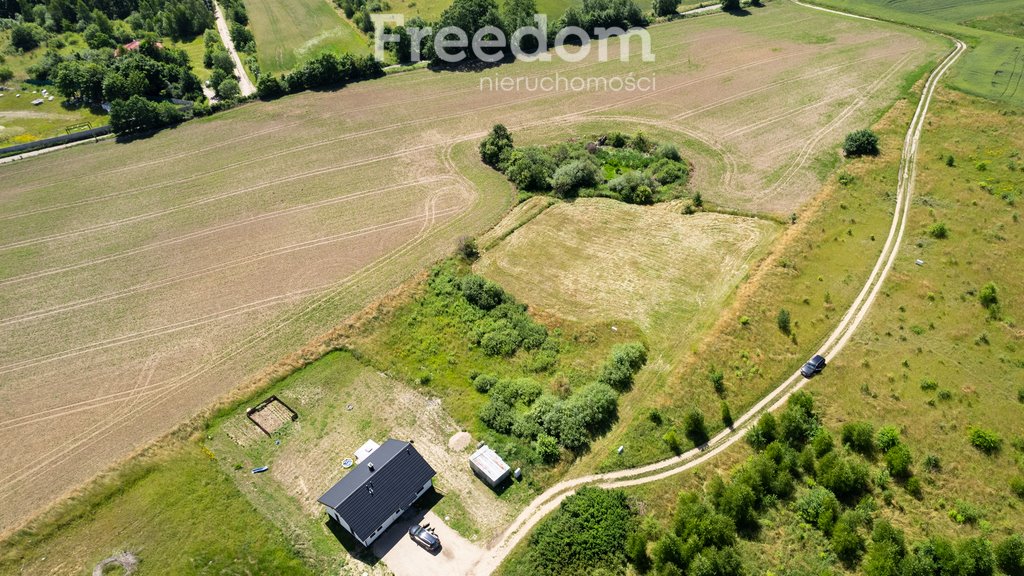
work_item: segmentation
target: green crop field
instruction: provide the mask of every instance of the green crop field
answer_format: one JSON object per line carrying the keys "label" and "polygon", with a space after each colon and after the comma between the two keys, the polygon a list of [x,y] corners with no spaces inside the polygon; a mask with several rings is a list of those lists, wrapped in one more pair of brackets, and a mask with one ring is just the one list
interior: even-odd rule
{"label": "green crop field", "polygon": [[257,56],[262,72],[273,74],[289,71],[304,60],[324,51],[336,53],[366,54],[370,52],[369,41],[327,0],[287,0],[280,2],[269,0],[246,0],[245,3],[257,45]]}
{"label": "green crop field", "polygon": [[951,34],[967,42],[971,48],[953,70],[947,81],[953,87],[973,95],[1024,107],[1024,11],[1017,0],[981,0],[972,2],[915,0],[888,1],[884,0],[815,0],[815,4]]}

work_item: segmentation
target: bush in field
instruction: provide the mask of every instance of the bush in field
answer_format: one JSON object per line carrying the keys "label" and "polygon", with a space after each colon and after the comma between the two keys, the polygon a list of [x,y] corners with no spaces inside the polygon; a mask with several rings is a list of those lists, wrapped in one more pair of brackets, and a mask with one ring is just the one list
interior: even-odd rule
{"label": "bush in field", "polygon": [[597,381],[608,385],[617,390],[622,391],[628,390],[632,386],[634,376],[647,362],[647,351],[645,346],[637,341],[614,346],[608,359],[603,366]]}
{"label": "bush in field", "polygon": [[286,94],[288,90],[281,80],[269,74],[261,75],[257,83],[257,94],[260,99],[265,100],[272,100],[280,97]]}
{"label": "bush in field", "polygon": [[779,418],[779,426],[781,438],[794,449],[799,449],[810,440],[820,425],[820,419],[814,408],[813,398],[809,393],[801,391],[792,395],[787,402],[787,406]]}
{"label": "bush in field", "polygon": [[240,86],[237,80],[233,78],[227,78],[220,83],[216,88],[216,92],[219,98],[226,100],[232,100],[239,97],[241,94]]}
{"label": "bush in field", "polygon": [[885,459],[888,471],[895,478],[904,480],[909,478],[911,474],[912,457],[909,449],[905,444],[899,443],[891,448],[886,452]]}
{"label": "bush in field", "polygon": [[782,333],[788,335],[791,333],[791,317],[789,312],[786,308],[781,308],[777,316],[777,326]]}
{"label": "bush in field", "polygon": [[831,533],[833,527],[841,513],[841,505],[835,495],[827,489],[821,486],[814,486],[800,497],[796,503],[796,510],[799,516],[806,522],[814,526],[827,535]]}
{"label": "bush in field", "polygon": [[996,564],[1001,571],[1009,576],[1024,576],[1024,537],[1017,535],[1013,535],[1003,541],[995,547],[995,556]]}
{"label": "bush in field", "polygon": [[875,445],[884,453],[888,453],[887,452],[901,443],[899,430],[893,426],[882,426],[876,434]]}
{"label": "bush in field", "polygon": [[932,237],[936,239],[944,239],[948,238],[949,232],[947,227],[944,222],[939,222],[932,225],[928,230],[928,234]]}
{"label": "bush in field", "polygon": [[696,446],[704,445],[709,440],[709,436],[703,413],[699,409],[693,408],[685,415],[684,422],[684,432],[687,438]]}
{"label": "bush in field", "polygon": [[513,140],[511,135],[507,129],[503,124],[496,124],[485,138],[480,142],[479,149],[481,159],[485,164],[497,168],[501,166],[503,158],[507,157],[513,148]]}
{"label": "bush in field", "polygon": [[507,296],[503,289],[496,284],[474,274],[463,276],[459,281],[459,286],[464,297],[474,306],[483,310],[491,310],[506,301]]}
{"label": "bush in field", "polygon": [[871,130],[863,129],[848,134],[845,138],[843,148],[845,155],[849,157],[870,155],[871,156],[878,155],[879,151],[878,144],[878,137]]}
{"label": "bush in field", "polygon": [[487,374],[480,374],[473,379],[474,387],[478,392],[486,393],[498,382],[498,378],[495,376]]}
{"label": "bush in field", "polygon": [[533,146],[528,147],[515,148],[509,153],[507,162],[505,166],[505,173],[509,180],[521,190],[530,191],[545,191],[550,189],[550,180],[556,169],[554,162],[544,149]]}
{"label": "bush in field", "polygon": [[864,550],[865,542],[858,529],[861,523],[860,516],[856,511],[848,510],[841,515],[833,528],[831,540],[832,549],[836,556],[848,566],[852,566],[856,564]]}
{"label": "bush in field", "polygon": [[575,197],[579,189],[594,187],[601,181],[600,169],[591,161],[581,159],[569,161],[556,169],[551,180],[551,186],[554,193],[563,198]]}
{"label": "bush in field", "polygon": [[978,298],[980,303],[986,308],[991,309],[999,304],[998,288],[994,283],[989,282],[980,290]]}
{"label": "bush in field", "polygon": [[5,66],[0,66],[0,84],[5,83],[9,81],[13,78],[13,71],[9,68]]}
{"label": "bush in field", "polygon": [[677,13],[678,4],[677,0],[655,0],[653,6],[654,13],[658,16],[668,16]]}
{"label": "bush in field", "polygon": [[534,443],[534,449],[541,461],[547,464],[553,464],[559,461],[560,455],[557,440],[553,437],[541,432]]}
{"label": "bush in field", "polygon": [[624,543],[636,527],[634,512],[630,509],[625,493],[618,490],[607,490],[591,487],[582,487],[573,495],[566,498],[555,513],[541,523],[530,537],[530,546],[524,561],[535,568],[533,573],[590,574],[605,570],[609,573],[617,573],[623,570],[626,562]]}
{"label": "bush in field", "polygon": [[652,179],[659,184],[664,185],[675,183],[685,183],[689,175],[689,168],[682,162],[663,158],[656,161],[649,166],[646,171]]}
{"label": "bush in field", "polygon": [[971,445],[983,452],[990,455],[999,451],[1002,444],[1002,439],[997,433],[975,427],[971,427],[968,434]]}
{"label": "bush in field", "polygon": [[19,23],[10,28],[10,37],[9,41],[12,46],[21,50],[28,51],[32,50],[37,47],[46,39],[47,35],[46,31],[38,25],[33,23]]}
{"label": "bush in field", "polygon": [[1018,476],[1011,479],[1009,485],[1010,483],[1011,492],[1024,501],[1024,477]]}
{"label": "bush in field", "polygon": [[868,491],[870,487],[867,467],[852,458],[845,457],[835,452],[831,452],[820,459],[817,466],[816,479],[819,484],[830,490],[840,499],[847,502],[852,501]]}
{"label": "bush in field", "polygon": [[761,416],[756,425],[754,425],[746,435],[746,440],[754,449],[759,451],[764,449],[778,438],[778,427],[777,422],[774,416],[771,412],[766,412]]}
{"label": "bush in field", "polygon": [[875,449],[873,425],[864,421],[844,424],[841,430],[841,442],[852,450],[868,457],[873,456]]}
{"label": "bush in field", "polygon": [[635,204],[649,204],[653,200],[652,185],[651,180],[642,173],[638,171],[630,171],[615,178],[608,182],[608,189],[619,195],[624,202]]}

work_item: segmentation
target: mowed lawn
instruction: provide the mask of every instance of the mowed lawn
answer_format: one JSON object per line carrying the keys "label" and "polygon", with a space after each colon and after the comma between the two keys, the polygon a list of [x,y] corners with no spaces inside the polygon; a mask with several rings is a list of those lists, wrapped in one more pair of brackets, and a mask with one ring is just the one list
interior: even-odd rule
{"label": "mowed lawn", "polygon": [[336,53],[367,54],[370,50],[368,40],[326,0],[244,0],[257,44],[257,56],[262,72],[273,74],[289,71],[307,59],[325,51]]}
{"label": "mowed lawn", "polygon": [[641,327],[657,353],[675,354],[718,317],[723,303],[749,268],[762,255],[780,227],[768,220],[711,213],[684,215],[665,206],[641,207],[607,199],[589,198],[551,206],[483,255],[474,267],[475,271],[495,281],[529,305],[571,321],[587,323],[630,322]]}
{"label": "mowed lawn", "polygon": [[955,66],[946,80],[949,85],[967,93],[998,101],[1003,101],[1019,107],[1024,105],[1024,9],[1019,0],[980,0],[969,2],[954,0],[815,0],[815,4],[943,32],[957,37],[968,43],[970,49]]}

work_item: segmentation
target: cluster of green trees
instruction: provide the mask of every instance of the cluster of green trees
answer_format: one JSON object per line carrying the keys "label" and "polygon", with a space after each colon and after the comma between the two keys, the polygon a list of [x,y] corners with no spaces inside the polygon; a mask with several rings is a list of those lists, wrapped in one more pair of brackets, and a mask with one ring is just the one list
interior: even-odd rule
{"label": "cluster of green trees", "polygon": [[[180,39],[193,38],[214,24],[212,11],[203,0],[23,0],[0,3],[0,17],[16,19],[21,22],[12,31],[12,45],[23,50],[30,50],[42,44],[48,35],[71,31],[82,32],[90,46],[94,48],[127,42],[133,38],[148,33]],[[120,21],[111,25],[110,20]]]}
{"label": "cluster of green trees", "polygon": [[479,150],[482,161],[504,173],[520,190],[528,192],[551,193],[562,198],[572,198],[580,195],[608,197],[634,204],[648,204],[678,197],[689,176],[689,166],[673,144],[658,144],[640,132],[631,137],[618,133],[604,135],[588,143],[572,141],[549,146],[535,146],[515,147],[512,136],[504,125],[498,123],[480,143]]}
{"label": "cluster of green trees", "polygon": [[[870,576],[1024,576],[1024,537],[1015,534],[994,545],[982,535],[955,542],[937,536],[909,545],[903,532],[878,514],[871,486],[884,490],[889,477],[911,479],[909,453],[896,428],[887,425],[876,430],[869,423],[850,423],[841,430],[842,447],[837,447],[829,431],[822,427],[811,396],[801,392],[792,397],[780,417],[764,416],[748,438],[757,451],[726,480],[717,476],[709,481],[703,493],[681,492],[671,521],[664,529],[651,519],[641,522],[636,516],[622,513],[631,509],[622,493],[589,494],[580,500],[594,506],[596,514],[583,513],[567,498],[570,511],[561,510],[540,525],[520,563],[510,574],[577,574],[581,557],[610,572],[621,574],[629,563],[638,573],[740,576],[749,572],[736,549],[738,539],[758,536],[763,511],[787,503],[800,520],[821,531],[828,538],[830,554],[851,570]],[[598,554],[576,536],[598,532],[606,528],[618,534],[625,527],[626,539],[611,542]],[[867,463],[878,458],[885,467],[872,482]],[[925,458],[925,468],[938,470],[937,459]]]}
{"label": "cluster of green trees", "polygon": [[[454,0],[436,22],[429,22],[417,17],[412,19],[404,26],[386,28],[386,32],[396,34],[400,41],[388,45],[388,49],[399,63],[411,61],[414,48],[420,59],[426,61],[435,60],[434,34],[421,38],[415,47],[409,29],[429,27],[435,32],[447,27],[455,27],[466,32],[468,38],[472,38],[477,31],[487,27],[494,27],[501,30],[508,42],[503,56],[512,55],[512,34],[520,28],[537,26],[534,16],[538,12],[535,0],[507,0],[499,6],[497,0]],[[547,29],[539,31],[549,47],[553,45],[559,31],[569,26],[578,26],[596,38],[595,28],[602,27],[607,29],[617,27],[626,30],[632,27],[648,25],[648,18],[633,0],[583,0],[582,5],[572,5],[558,20],[547,22]],[[358,25],[369,20],[369,15],[380,1],[352,0],[337,0],[349,15],[350,3],[354,22]],[[539,48],[536,36],[526,35],[520,41],[519,48],[526,53],[533,53]],[[466,50],[467,60],[476,56],[472,50]],[[499,48],[488,48],[487,54],[497,53]],[[566,41],[579,42],[577,38],[569,37]],[[483,39],[494,39],[486,34]]]}
{"label": "cluster of green trees", "polygon": [[226,50],[217,32],[213,30],[207,30],[204,34],[204,67],[211,70],[209,83],[219,98],[223,100],[230,100],[236,98],[241,94],[238,80],[235,75],[235,67],[232,59]]}
{"label": "cluster of green trees", "polygon": [[552,515],[539,525],[529,538],[529,547],[521,560],[509,566],[506,572],[509,576],[533,576],[595,574],[622,574],[628,560],[623,543],[632,540],[641,528],[637,513],[622,490],[606,490],[590,487],[582,487],[574,494],[566,498]]}
{"label": "cluster of green trees", "polygon": [[332,53],[325,52],[307,61],[289,74],[279,77],[266,74],[259,76],[257,83],[257,94],[261,99],[268,100],[277,98],[286,94],[321,88],[339,87],[349,83],[383,76],[383,69],[380,63],[371,56],[353,56],[349,54],[336,55]]}
{"label": "cluster of green trees", "polygon": [[390,4],[385,0],[334,0],[335,5],[343,11],[346,17],[352,21],[355,26],[365,33],[371,33],[375,30],[371,15],[373,13],[390,12]]}
{"label": "cluster of green trees", "polygon": [[477,390],[488,395],[488,400],[479,413],[480,420],[490,428],[500,433],[512,435],[531,442],[540,461],[550,464],[560,460],[559,446],[576,453],[586,450],[593,437],[607,430],[616,418],[618,390],[623,391],[631,385],[634,375],[646,363],[647,351],[641,343],[626,343],[614,347],[596,382],[585,384],[563,398],[545,391],[541,385],[529,378],[499,380],[493,376],[485,374],[476,376],[474,383]]}

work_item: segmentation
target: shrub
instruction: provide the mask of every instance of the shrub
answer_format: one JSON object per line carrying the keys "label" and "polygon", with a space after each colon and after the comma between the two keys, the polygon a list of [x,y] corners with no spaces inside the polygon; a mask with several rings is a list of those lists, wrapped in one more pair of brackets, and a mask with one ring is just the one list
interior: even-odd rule
{"label": "shrub", "polygon": [[598,381],[621,391],[628,390],[632,385],[634,376],[647,362],[647,351],[645,346],[637,341],[614,346],[608,359],[603,366],[599,376]]}
{"label": "shrub", "polygon": [[550,189],[550,181],[556,168],[553,160],[545,150],[534,146],[512,149],[508,156],[508,160],[505,166],[505,173],[509,180],[521,190],[532,191],[544,191]]}
{"label": "shrub", "polygon": [[485,138],[480,142],[479,149],[481,160],[488,165],[497,168],[501,165],[503,159],[513,149],[513,140],[511,135],[507,129],[503,124],[496,124]]}
{"label": "shrub", "polygon": [[725,393],[724,374],[722,371],[713,366],[708,370],[708,379],[712,385],[716,393],[721,396]]}
{"label": "shrub", "polygon": [[724,426],[731,429],[734,423],[729,406],[725,401],[721,401],[721,418]]}
{"label": "shrub", "polygon": [[16,48],[26,51],[32,50],[40,45],[46,38],[47,34],[45,30],[37,24],[31,23],[19,23],[10,28],[10,44]]}
{"label": "shrub", "polygon": [[935,391],[938,387],[937,381],[933,379],[926,379],[928,378],[922,380],[920,387],[922,391]]}
{"label": "shrub", "polygon": [[796,503],[796,510],[801,519],[817,528],[826,534],[830,533],[841,512],[841,506],[838,500],[832,492],[821,486],[814,486],[800,497]]}
{"label": "shrub", "polygon": [[474,388],[481,393],[486,393],[498,382],[498,378],[495,376],[487,374],[480,374],[473,379]]}
{"label": "shrub", "polygon": [[813,397],[806,392],[801,391],[794,394],[789,398],[786,408],[781,415],[779,421],[780,437],[794,449],[799,449],[810,439],[820,425],[819,416],[814,412]]}
{"label": "shrub", "polygon": [[658,16],[666,16],[677,13],[678,2],[675,0],[655,0],[653,7],[654,13]]}
{"label": "shrub", "polygon": [[842,514],[836,523],[832,533],[831,541],[832,549],[838,558],[849,566],[854,565],[859,559],[864,550],[865,541],[858,531],[860,523],[859,515],[851,509]]}
{"label": "shrub", "polygon": [[553,464],[559,461],[560,455],[557,440],[548,434],[540,433],[534,443],[534,449],[541,461],[547,464]]}
{"label": "shrub", "polygon": [[811,447],[813,448],[815,456],[819,458],[832,451],[834,447],[834,441],[830,432],[825,427],[819,427],[812,438]]}
{"label": "shrub", "polygon": [[842,443],[854,451],[869,457],[873,455],[875,450],[874,437],[874,431],[872,425],[866,422],[855,422],[844,424],[841,430],[841,437]]}
{"label": "shrub", "polygon": [[625,544],[629,534],[635,530],[634,512],[630,509],[625,493],[619,490],[607,490],[591,487],[581,487],[575,494],[566,498],[555,513],[539,525],[530,537],[526,561],[530,565],[536,566],[557,567],[562,574],[583,574],[595,572],[601,569],[616,570],[625,563]]}
{"label": "shrub", "polygon": [[926,469],[933,472],[937,472],[941,470],[941,462],[938,456],[934,455],[929,455],[924,458],[923,464]]}
{"label": "shrub", "polygon": [[568,198],[576,196],[579,189],[592,187],[597,185],[601,178],[599,169],[591,160],[571,160],[556,169],[551,180],[551,187],[555,194],[563,198]]}
{"label": "shrub", "polygon": [[990,309],[999,304],[998,289],[994,283],[990,282],[983,286],[979,293],[979,302],[986,308]]}
{"label": "shrub", "polygon": [[910,495],[916,499],[920,500],[923,495],[923,489],[922,484],[919,478],[915,476],[912,476],[906,481],[905,488]]}
{"label": "shrub", "polygon": [[865,466],[851,458],[844,457],[835,452],[831,452],[819,460],[816,475],[817,482],[832,491],[837,497],[845,501],[852,501],[869,490],[868,472]]}
{"label": "shrub", "polygon": [[1017,398],[1018,402],[1024,404],[1024,387],[1020,388],[1019,387],[1017,394]]}
{"label": "shrub", "polygon": [[908,479],[911,475],[912,455],[905,444],[900,443],[887,450],[885,458],[887,467],[892,476],[898,479]]}
{"label": "shrub", "polygon": [[1002,439],[997,433],[975,427],[971,427],[968,434],[971,445],[983,452],[990,455],[999,451],[1002,444]]}
{"label": "shrub", "polygon": [[673,144],[667,143],[658,145],[654,153],[656,157],[678,162],[682,161],[678,148]]}
{"label": "shrub", "polygon": [[976,524],[982,517],[982,511],[974,505],[962,500],[957,500],[952,508],[948,512],[950,519],[959,524]]}
{"label": "shrub", "polygon": [[873,156],[879,154],[878,141],[878,137],[871,130],[863,129],[848,134],[845,138],[843,148],[845,155],[849,157],[869,155]]}
{"label": "shrub", "polygon": [[936,239],[944,239],[948,238],[948,229],[944,222],[939,222],[932,225],[928,230],[928,234],[932,237]]}
{"label": "shrub", "polygon": [[955,165],[955,157],[952,155],[947,155],[945,159],[945,165],[948,167],[954,167]]}
{"label": "shrub", "polygon": [[662,437],[663,440],[672,452],[677,455],[682,453],[682,447],[674,429],[669,429]]}
{"label": "shrub", "polygon": [[[675,183],[684,183],[688,177],[689,173],[689,168],[681,162],[665,159],[659,159],[648,167],[646,171],[652,179],[659,184],[664,185]],[[695,197],[694,202],[694,206],[699,206],[700,200]]]}
{"label": "shrub", "polygon": [[1024,500],[1024,477],[1020,476],[1016,476],[1010,480],[1009,484],[1012,492],[1020,499]]}
{"label": "shrub", "polygon": [[641,153],[646,153],[650,151],[653,144],[642,131],[638,131],[629,141],[629,147]]}
{"label": "shrub", "polygon": [[684,432],[687,438],[696,446],[704,445],[709,439],[708,433],[703,413],[694,407],[686,415],[684,419]]}
{"label": "shrub", "polygon": [[883,426],[878,431],[876,435],[875,445],[884,453],[888,452],[891,449],[900,444],[900,432],[895,426]]}
{"label": "shrub", "polygon": [[269,74],[265,74],[260,76],[257,83],[257,94],[260,99],[265,100],[272,100],[280,97],[287,93],[287,88],[281,80]]}
{"label": "shrub", "polygon": [[479,276],[472,274],[462,277],[459,281],[459,286],[464,297],[474,306],[482,310],[492,310],[507,300],[505,292],[497,285]]}
{"label": "shrub", "polygon": [[779,330],[784,334],[789,335],[791,332],[791,319],[789,311],[784,308],[780,309],[776,319]]}
{"label": "shrub", "polygon": [[1009,576],[1024,576],[1024,537],[1017,535],[1013,535],[1003,541],[995,547],[995,556],[996,564],[1001,571]]}
{"label": "shrub", "polygon": [[622,133],[618,132],[612,132],[607,136],[606,143],[614,148],[622,148],[626,146],[628,139],[626,135]]}
{"label": "shrub", "polygon": [[9,68],[4,66],[0,66],[0,84],[5,83],[9,81],[13,78],[13,71]]}
{"label": "shrub", "polygon": [[778,435],[778,428],[776,420],[772,413],[766,412],[761,416],[756,425],[752,426],[746,436],[746,441],[756,450],[762,450],[777,439]]}
{"label": "shrub", "polygon": [[653,196],[650,179],[642,173],[638,171],[630,171],[615,178],[608,182],[608,189],[619,195],[624,202],[635,204],[648,204],[653,200]]}

